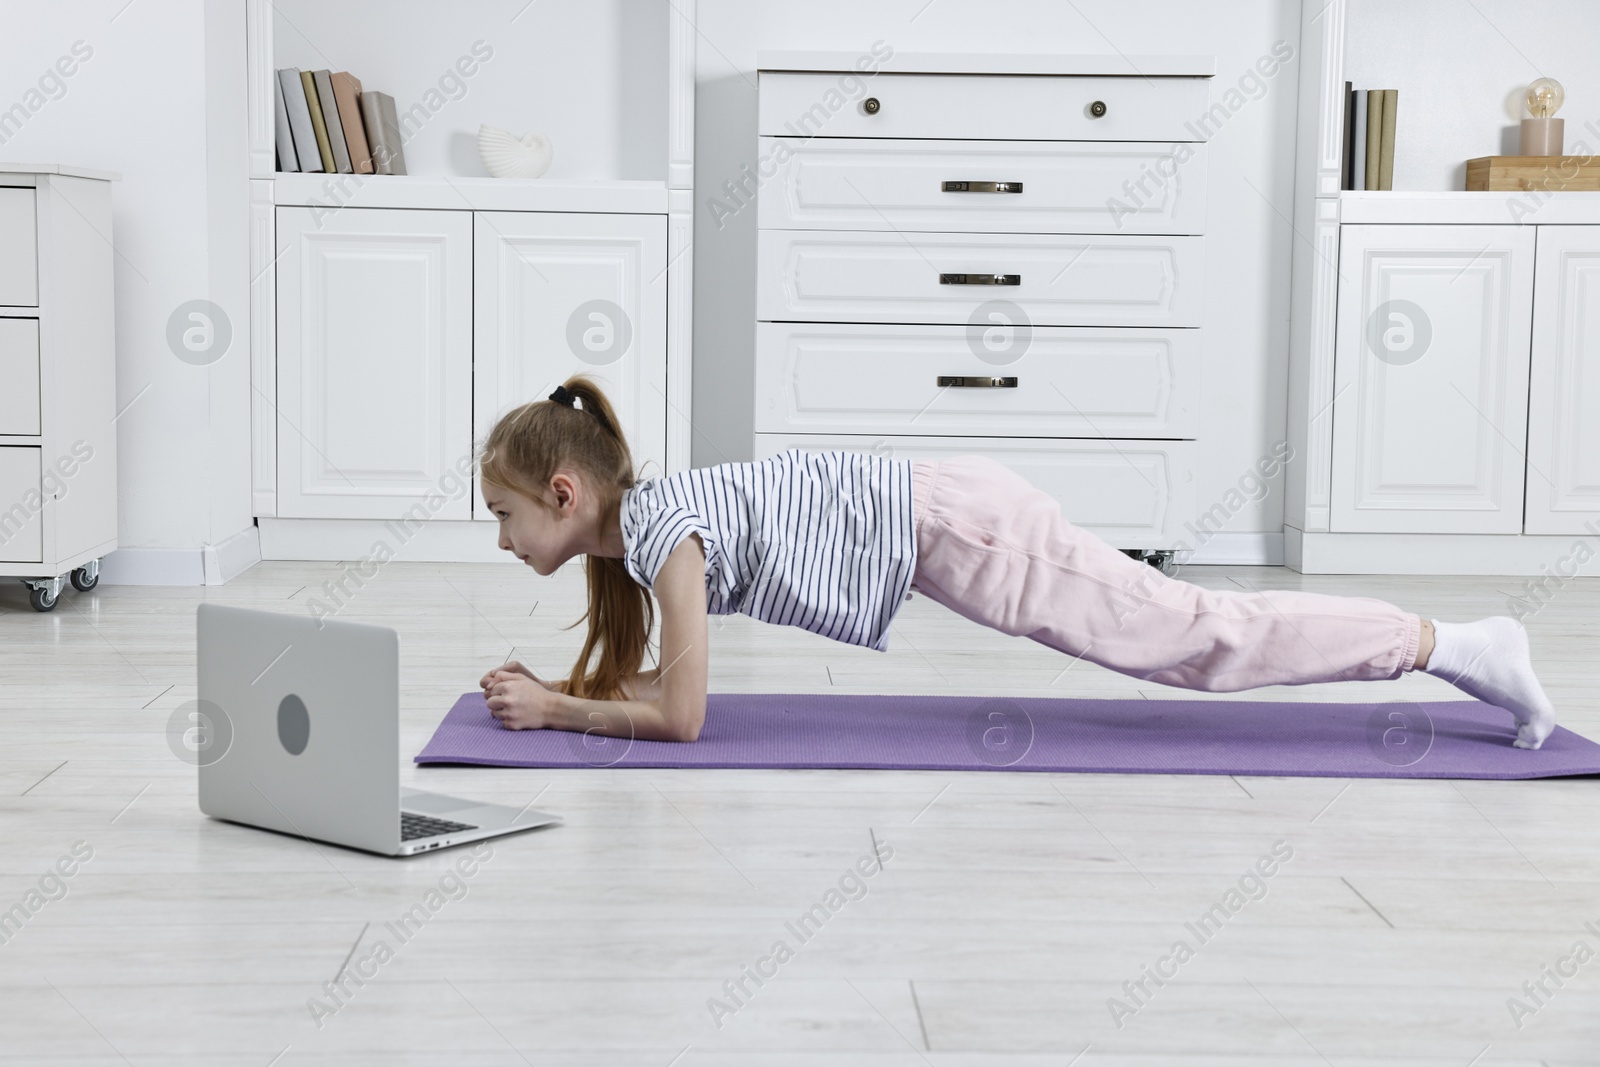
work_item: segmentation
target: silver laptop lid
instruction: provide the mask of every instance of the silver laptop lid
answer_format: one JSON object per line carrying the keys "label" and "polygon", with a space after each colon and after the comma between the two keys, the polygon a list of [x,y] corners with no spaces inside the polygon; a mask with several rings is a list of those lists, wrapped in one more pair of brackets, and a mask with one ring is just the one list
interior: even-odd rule
{"label": "silver laptop lid", "polygon": [[197,611],[199,710],[214,720],[216,736],[199,761],[199,807],[207,815],[388,854],[399,849],[398,638],[394,631],[383,627],[205,603]]}

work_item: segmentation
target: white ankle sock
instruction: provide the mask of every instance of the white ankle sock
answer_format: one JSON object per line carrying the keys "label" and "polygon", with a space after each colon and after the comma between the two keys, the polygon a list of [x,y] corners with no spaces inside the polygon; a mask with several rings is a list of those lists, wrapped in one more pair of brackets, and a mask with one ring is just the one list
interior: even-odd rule
{"label": "white ankle sock", "polygon": [[1508,616],[1496,616],[1469,623],[1447,623],[1432,619],[1435,643],[1423,672],[1442,678],[1473,697],[1511,712],[1519,725],[1515,747],[1537,749],[1555,727],[1555,712],[1532,669],[1526,632],[1521,622]]}

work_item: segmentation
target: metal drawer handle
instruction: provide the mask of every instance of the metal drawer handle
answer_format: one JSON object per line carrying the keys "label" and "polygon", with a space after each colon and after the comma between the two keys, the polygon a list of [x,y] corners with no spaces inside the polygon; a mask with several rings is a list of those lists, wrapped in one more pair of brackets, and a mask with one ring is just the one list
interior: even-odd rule
{"label": "metal drawer handle", "polygon": [[956,273],[940,273],[938,282],[943,285],[993,285],[1016,286],[1021,284],[1021,274],[978,274]]}
{"label": "metal drawer handle", "polygon": [[1018,378],[1014,376],[1000,377],[965,375],[938,375],[935,382],[940,387],[1013,388],[1018,387]]}
{"label": "metal drawer handle", "polygon": [[984,181],[946,180],[941,182],[941,191],[948,192],[1019,193],[1023,192],[1023,183],[1010,181]]}

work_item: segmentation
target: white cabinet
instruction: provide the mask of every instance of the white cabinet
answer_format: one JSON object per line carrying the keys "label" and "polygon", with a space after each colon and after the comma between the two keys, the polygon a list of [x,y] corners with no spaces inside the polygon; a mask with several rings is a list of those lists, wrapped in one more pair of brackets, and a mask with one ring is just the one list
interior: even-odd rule
{"label": "white cabinet", "polygon": [[414,210],[346,210],[319,222],[317,208],[277,208],[278,238],[287,251],[277,266],[278,330],[278,514],[284,517],[398,519],[420,503],[423,518],[469,518],[472,504],[464,492],[438,501],[446,473],[471,452],[472,324],[472,224],[469,212]]}
{"label": "white cabinet", "polygon": [[1522,447],[1528,428],[1529,325],[1534,293],[1534,229],[1514,226],[1350,225],[1343,227],[1335,359],[1331,530],[1335,532],[1517,533],[1522,531],[1524,467]]}
{"label": "white cabinet", "polygon": [[[1360,21],[1369,37],[1380,9],[1404,6],[1323,0],[1303,6],[1299,27],[1297,122],[1288,374],[1287,443],[1294,450],[1284,485],[1285,563],[1305,573],[1532,576],[1533,580],[1503,583],[1506,614],[1537,612],[1573,575],[1600,575],[1590,540],[1600,533],[1600,192],[1538,188],[1477,192],[1431,182],[1383,191],[1341,190],[1347,77],[1372,75],[1384,63],[1347,56],[1347,32]],[[1428,348],[1415,350],[1421,322],[1427,329]]]}
{"label": "white cabinet", "polygon": [[1538,227],[1528,412],[1526,534],[1593,534],[1600,523],[1600,225],[1546,225]]}
{"label": "white cabinet", "polygon": [[[666,473],[666,219],[657,215],[485,211],[474,213],[474,437],[483,441],[503,413],[527,401],[543,399],[558,384],[580,371],[594,378],[611,401],[643,477]],[[489,519],[475,494],[477,518]]]}
{"label": "white cabinet", "polygon": [[1169,554],[1192,535],[1205,297],[1206,147],[1190,120],[1205,111],[1212,64],[1204,57],[1140,57],[1140,70],[1160,69],[1162,77],[1121,76],[1083,68],[1087,57],[918,55],[896,58],[894,70],[857,78],[851,55],[789,52],[758,56],[758,130],[763,178],[758,197],[754,449],[757,460],[788,448],[863,450],[907,459],[981,453],[1008,465],[1060,500],[1066,517],[1122,547]]}
{"label": "white cabinet", "polygon": [[459,475],[501,414],[515,406],[541,398],[574,372],[590,373],[612,400],[638,466],[662,474],[666,461],[666,218],[660,215],[517,211],[363,209],[328,214],[309,207],[278,207],[277,236],[288,251],[277,264],[277,518],[351,519],[487,519],[476,492],[462,492]]}
{"label": "white cabinet", "polygon": [[40,611],[54,609],[68,579],[82,592],[98,583],[100,559],[117,547],[117,444],[111,181],[116,176],[72,167],[0,164],[0,574],[21,579],[30,587],[32,605]]}
{"label": "white cabinet", "polygon": [[[243,65],[245,106],[232,114],[245,136],[250,182],[248,206],[251,498],[263,559],[351,561],[372,556],[379,541],[403,559],[431,561],[506,561],[471,476],[476,450],[504,410],[544,397],[576,371],[593,376],[616,408],[641,478],[690,465],[694,210],[695,0],[630,2],[620,25],[611,5],[535,5],[517,13],[516,33],[478,32],[471,5],[423,4],[397,20],[379,0],[329,4],[250,1],[230,24],[246,32],[216,37],[215,61]],[[284,171],[273,113],[280,68],[330,66],[354,69],[369,88],[388,89],[405,109],[407,174],[372,175]],[[539,177],[490,177],[472,142],[480,118],[523,133],[543,128],[544,101],[581,100],[582,128],[557,135],[556,161]],[[440,62],[478,102],[453,118],[436,119]],[[383,25],[384,45],[374,50],[370,23]],[[0,240],[11,217],[0,202]]]}

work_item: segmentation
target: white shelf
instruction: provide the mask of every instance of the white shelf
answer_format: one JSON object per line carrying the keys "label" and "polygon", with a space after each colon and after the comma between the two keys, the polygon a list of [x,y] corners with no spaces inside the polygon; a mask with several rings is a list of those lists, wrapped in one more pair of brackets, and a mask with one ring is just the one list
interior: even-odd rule
{"label": "white shelf", "polygon": [[399,176],[280,172],[272,176],[273,204],[283,206],[300,206],[482,210],[528,210],[596,213],[667,214],[670,206],[666,181],[508,179],[412,175]]}
{"label": "white shelf", "polygon": [[756,53],[757,70],[862,73],[862,60],[870,61],[877,72],[898,73],[1110,76],[1115,75],[1150,76],[1206,77],[1215,76],[1215,56],[1198,54],[1154,55],[1031,53],[896,53],[880,61],[870,52],[782,50],[769,50]]}
{"label": "white shelf", "polygon": [[1600,223],[1600,191],[1531,192],[1521,191],[1347,191],[1339,195],[1339,219],[1340,223],[1483,224],[1518,224],[1534,220],[1544,224],[1575,224]]}

